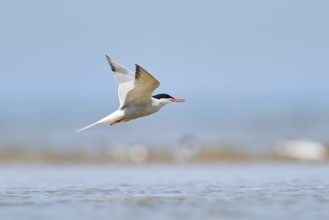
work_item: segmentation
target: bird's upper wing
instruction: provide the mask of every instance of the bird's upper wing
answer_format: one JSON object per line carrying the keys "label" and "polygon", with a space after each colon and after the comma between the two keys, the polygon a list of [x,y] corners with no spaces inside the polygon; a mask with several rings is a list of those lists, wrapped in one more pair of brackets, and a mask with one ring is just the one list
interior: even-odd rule
{"label": "bird's upper wing", "polygon": [[153,92],[160,84],[158,80],[156,79],[142,67],[136,64],[136,70],[134,82],[133,87],[127,94],[127,96],[123,105],[125,105],[137,103],[149,100],[151,97]]}
{"label": "bird's upper wing", "polygon": [[128,93],[134,88],[135,75],[128,69],[123,66],[112,59],[110,57],[106,56],[108,62],[113,72],[114,76],[118,83],[118,93],[120,104],[120,106],[123,106],[126,101],[125,102]]}

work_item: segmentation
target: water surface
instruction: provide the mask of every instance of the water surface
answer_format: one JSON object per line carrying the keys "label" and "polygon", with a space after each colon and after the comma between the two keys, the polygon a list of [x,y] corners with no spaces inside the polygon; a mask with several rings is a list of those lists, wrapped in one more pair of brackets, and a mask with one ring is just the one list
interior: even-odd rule
{"label": "water surface", "polygon": [[328,171],[329,165],[317,164],[217,164],[215,165],[118,165],[96,166],[29,166],[17,165],[0,167],[0,213],[1,219],[84,219],[193,219],[329,219],[329,178]]}

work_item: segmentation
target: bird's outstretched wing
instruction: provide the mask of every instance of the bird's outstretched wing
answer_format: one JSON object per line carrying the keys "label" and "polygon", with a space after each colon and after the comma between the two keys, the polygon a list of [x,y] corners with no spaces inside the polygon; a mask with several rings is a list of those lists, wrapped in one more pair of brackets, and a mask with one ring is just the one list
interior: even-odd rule
{"label": "bird's outstretched wing", "polygon": [[118,83],[118,93],[120,105],[121,107],[124,105],[128,92],[134,88],[135,75],[128,69],[122,65],[112,59],[108,56],[106,56],[108,62],[113,72],[114,76]]}
{"label": "bird's outstretched wing", "polygon": [[152,94],[155,89],[159,87],[160,84],[158,80],[155,78],[143,68],[140,66],[136,64],[136,70],[134,82],[133,87],[127,94],[127,96],[123,105],[128,105],[136,103],[139,103],[151,99]]}

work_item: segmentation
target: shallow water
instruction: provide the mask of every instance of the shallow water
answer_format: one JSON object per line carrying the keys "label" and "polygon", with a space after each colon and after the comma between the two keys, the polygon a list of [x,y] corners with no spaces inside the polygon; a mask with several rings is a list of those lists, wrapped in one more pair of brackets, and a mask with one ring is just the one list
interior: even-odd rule
{"label": "shallow water", "polygon": [[215,165],[120,165],[98,166],[26,166],[20,165],[0,167],[0,213],[1,219],[126,219],[154,219],[158,220],[167,219],[329,219],[329,165],[317,164],[217,164]]}

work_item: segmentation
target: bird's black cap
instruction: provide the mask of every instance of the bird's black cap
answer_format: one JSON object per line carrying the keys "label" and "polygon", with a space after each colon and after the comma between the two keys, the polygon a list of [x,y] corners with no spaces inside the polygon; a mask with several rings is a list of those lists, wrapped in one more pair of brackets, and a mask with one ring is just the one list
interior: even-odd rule
{"label": "bird's black cap", "polygon": [[154,97],[152,98],[160,99],[165,98],[166,99],[173,98],[173,97],[167,94],[158,94],[151,97]]}

